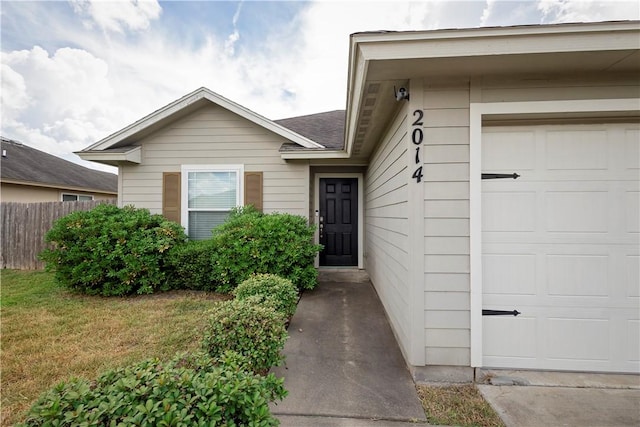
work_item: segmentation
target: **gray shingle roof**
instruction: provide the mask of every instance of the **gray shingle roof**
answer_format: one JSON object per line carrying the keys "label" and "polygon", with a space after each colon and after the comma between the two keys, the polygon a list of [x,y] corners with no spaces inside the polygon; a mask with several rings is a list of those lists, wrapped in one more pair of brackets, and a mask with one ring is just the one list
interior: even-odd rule
{"label": "gray shingle roof", "polygon": [[[341,150],[344,146],[345,110],[336,110],[334,111],[326,112],[302,116],[276,120],[274,122],[314,141],[325,146],[327,150]],[[285,151],[300,149],[306,149],[296,144],[284,144],[281,149]]]}
{"label": "gray shingle roof", "polygon": [[6,151],[6,157],[0,157],[0,175],[3,180],[33,182],[52,186],[85,188],[89,190],[99,190],[107,192],[117,193],[117,175],[87,168],[38,150],[16,141],[0,137],[2,154]]}

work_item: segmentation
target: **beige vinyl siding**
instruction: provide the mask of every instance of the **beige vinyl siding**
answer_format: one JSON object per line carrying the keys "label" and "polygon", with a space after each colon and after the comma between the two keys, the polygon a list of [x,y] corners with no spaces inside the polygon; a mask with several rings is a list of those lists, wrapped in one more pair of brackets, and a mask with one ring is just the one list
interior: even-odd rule
{"label": "beige vinyl siding", "polygon": [[122,204],[129,204],[150,209],[154,213],[162,213],[162,173],[172,171],[179,172],[182,165],[210,165],[243,164],[245,172],[263,171],[263,194],[264,212],[285,212],[307,217],[309,202],[309,162],[286,162],[282,160],[278,151],[285,139],[219,106],[208,105],[138,142],[142,147],[142,165],[121,166],[122,191]]}
{"label": "beige vinyl siding", "polygon": [[7,202],[16,202],[25,203],[62,201],[62,194],[72,194],[92,196],[94,200],[101,200],[114,199],[118,198],[115,194],[95,193],[55,188],[7,183],[2,183],[0,192],[2,197],[2,201]]}
{"label": "beige vinyl siding", "polygon": [[365,215],[365,267],[382,301],[400,345],[407,355],[410,338],[410,285],[408,281],[408,191],[407,187],[409,174],[407,168],[407,106],[398,114],[372,155],[365,177],[364,191]]}
{"label": "beige vinyl siding", "polygon": [[579,76],[572,75],[560,78],[544,78],[540,77],[524,79],[486,78],[478,83],[481,88],[481,102],[502,102],[593,99],[619,99],[640,97],[640,92],[637,75],[631,75],[627,73],[605,74],[595,76]]}
{"label": "beige vinyl siding", "polygon": [[437,86],[429,86],[425,80],[423,96],[425,123],[424,160],[424,290],[426,365],[451,365],[468,366],[470,362],[470,291],[469,203],[469,86],[467,82]]}

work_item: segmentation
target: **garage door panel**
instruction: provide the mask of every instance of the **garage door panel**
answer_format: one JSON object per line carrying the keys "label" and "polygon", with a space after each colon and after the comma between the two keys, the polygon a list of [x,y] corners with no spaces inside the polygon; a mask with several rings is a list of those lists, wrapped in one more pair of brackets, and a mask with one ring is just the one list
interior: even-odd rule
{"label": "garage door panel", "polygon": [[606,130],[586,130],[580,131],[572,130],[546,131],[545,158],[545,162],[547,169],[566,170],[604,170],[608,168],[608,152],[609,142]]}
{"label": "garage door panel", "polygon": [[640,320],[628,320],[625,327],[627,344],[626,359],[628,363],[640,363]]}
{"label": "garage door panel", "polygon": [[624,265],[626,273],[626,280],[627,284],[626,289],[626,296],[632,298],[640,298],[640,256],[636,255],[626,255],[624,259]]}
{"label": "garage door panel", "polygon": [[624,134],[625,144],[625,163],[626,169],[635,170],[640,169],[640,131],[637,129],[626,129]]}
{"label": "garage door panel", "polygon": [[492,192],[486,193],[483,199],[483,211],[488,213],[482,216],[483,220],[483,230],[490,231],[534,231],[536,228],[536,192]]}
{"label": "garage door panel", "polygon": [[603,318],[559,317],[550,317],[546,322],[546,336],[548,352],[547,357],[551,359],[564,359],[576,361],[608,361],[611,357],[609,340],[611,327],[609,319]]}
{"label": "garage door panel", "polygon": [[610,292],[609,285],[609,266],[611,262],[608,255],[546,255],[546,263],[547,291],[550,296],[609,296]]}
{"label": "garage door panel", "polygon": [[535,167],[535,143],[534,132],[530,131],[519,131],[514,134],[510,132],[496,132],[489,135],[483,141],[483,146],[482,163],[486,171],[496,171],[507,170],[511,168],[516,168],[519,170],[533,170]]}
{"label": "garage door panel", "polygon": [[625,216],[626,232],[631,233],[640,233],[640,192],[636,191],[626,191],[624,195],[624,200],[626,207]]}
{"label": "garage door panel", "polygon": [[607,232],[608,228],[609,206],[607,202],[608,194],[606,191],[554,191],[545,193],[546,221],[546,231],[555,232],[569,232],[600,233]]}
{"label": "garage door panel", "polygon": [[483,257],[483,276],[485,285],[484,292],[488,294],[517,295],[536,295],[536,254],[485,254]]}
{"label": "garage door panel", "polygon": [[488,317],[484,319],[485,326],[495,330],[502,331],[501,335],[486,336],[483,342],[483,348],[486,357],[492,358],[509,357],[507,358],[529,359],[532,364],[538,356],[537,340],[536,339],[538,326],[536,317],[523,315],[516,318],[508,318],[496,316]]}
{"label": "garage door panel", "polygon": [[[640,372],[640,305],[640,207],[639,132],[637,124],[584,125],[513,127],[512,141],[523,136],[527,154],[535,153],[535,160],[526,164],[530,169],[521,171],[508,165],[504,152],[494,159],[494,152],[504,149],[509,140],[509,128],[489,129],[483,133],[483,161],[505,172],[522,173],[520,179],[488,180],[482,181],[482,265],[483,309],[521,311],[519,316],[483,316],[483,364],[488,367],[616,372]],[[485,137],[494,143],[491,151],[484,152]],[[518,157],[516,164],[525,161]]]}

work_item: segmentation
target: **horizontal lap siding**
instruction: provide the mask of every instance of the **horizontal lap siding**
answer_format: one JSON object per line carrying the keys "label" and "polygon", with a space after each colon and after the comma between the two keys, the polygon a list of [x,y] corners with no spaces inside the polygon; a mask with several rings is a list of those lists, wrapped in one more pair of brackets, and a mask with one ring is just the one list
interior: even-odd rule
{"label": "horizontal lap siding", "polygon": [[122,204],[148,208],[154,213],[162,213],[162,172],[179,172],[183,164],[198,165],[243,164],[246,171],[263,171],[263,203],[265,212],[281,211],[304,216],[308,216],[309,190],[308,163],[287,163],[282,160],[278,151],[285,139],[259,126],[220,107],[212,105],[201,109],[140,141],[142,148],[142,165],[124,166],[120,169],[123,188]]}
{"label": "horizontal lap siding", "polygon": [[425,87],[424,95],[425,133],[424,148],[424,245],[425,249],[424,262],[425,352],[427,365],[453,365],[468,366],[470,362],[470,310],[469,202],[469,90],[467,84],[457,87]]}
{"label": "horizontal lap siding", "polygon": [[395,119],[370,159],[365,179],[365,267],[378,293],[388,315],[399,342],[406,355],[409,344],[409,295],[408,272],[408,184],[406,137],[407,119],[406,108]]}
{"label": "horizontal lap siding", "polygon": [[637,75],[625,73],[607,74],[600,73],[600,75],[580,78],[574,75],[564,79],[527,79],[507,80],[503,78],[486,78],[482,81],[481,102],[505,102],[562,100],[636,98],[640,96],[640,92],[638,88]]}

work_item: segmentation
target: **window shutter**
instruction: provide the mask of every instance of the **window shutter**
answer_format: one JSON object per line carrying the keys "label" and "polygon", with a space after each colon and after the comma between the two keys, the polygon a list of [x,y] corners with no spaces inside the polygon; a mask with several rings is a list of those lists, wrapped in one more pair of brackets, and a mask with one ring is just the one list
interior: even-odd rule
{"label": "window shutter", "polygon": [[162,212],[163,216],[169,220],[177,222],[179,225],[181,222],[181,172],[163,172],[163,187]]}
{"label": "window shutter", "polygon": [[263,172],[244,172],[244,184],[245,188],[244,193],[244,205],[253,205],[258,211],[263,212]]}

